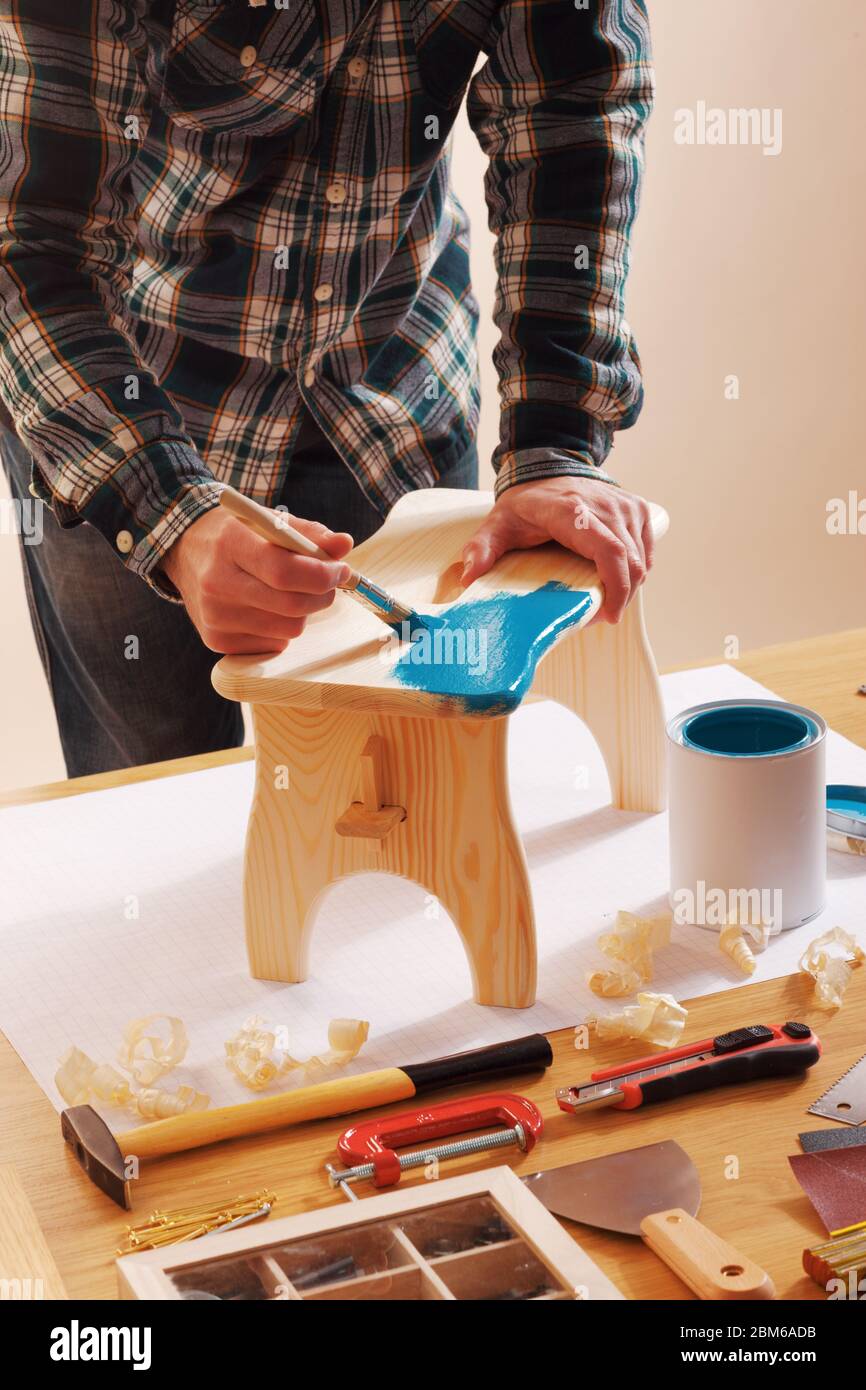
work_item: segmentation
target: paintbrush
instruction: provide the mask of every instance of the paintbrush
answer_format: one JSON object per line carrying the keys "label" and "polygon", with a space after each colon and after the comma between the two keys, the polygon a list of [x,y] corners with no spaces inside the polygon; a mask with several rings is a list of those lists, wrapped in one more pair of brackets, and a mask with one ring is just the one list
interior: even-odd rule
{"label": "paintbrush", "polygon": [[[296,554],[303,555],[334,563],[333,557],[300,532],[295,529],[279,514],[240,493],[226,485],[220,493],[220,504],[235,517],[264,539]],[[411,607],[392,596],[378,584],[350,567],[349,578],[338,587],[369,609],[384,623],[400,635],[405,632],[410,633],[421,627],[427,626],[427,621]],[[401,627],[405,623],[409,624],[408,630]]]}

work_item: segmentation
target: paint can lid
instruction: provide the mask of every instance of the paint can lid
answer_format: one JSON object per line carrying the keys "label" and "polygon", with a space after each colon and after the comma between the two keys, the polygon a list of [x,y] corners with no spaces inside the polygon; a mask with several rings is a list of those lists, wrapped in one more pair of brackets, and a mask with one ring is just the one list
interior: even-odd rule
{"label": "paint can lid", "polygon": [[848,784],[829,784],[826,788],[826,822],[828,827],[853,837],[866,838],[866,787]]}

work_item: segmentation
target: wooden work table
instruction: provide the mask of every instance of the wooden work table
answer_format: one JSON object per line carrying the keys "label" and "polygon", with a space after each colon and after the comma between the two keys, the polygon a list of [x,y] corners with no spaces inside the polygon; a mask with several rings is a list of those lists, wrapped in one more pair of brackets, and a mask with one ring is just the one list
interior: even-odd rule
{"label": "wooden work table", "polygon": [[[540,1147],[512,1165],[519,1174],[671,1138],[679,1142],[696,1163],[704,1190],[700,1218],[770,1271],[782,1299],[821,1299],[824,1293],[801,1272],[802,1248],[824,1237],[818,1218],[792,1176],[785,1156],[799,1152],[798,1133],[830,1124],[806,1113],[808,1105],[866,1050],[866,969],[855,972],[843,1009],[836,1015],[814,1006],[810,979],[794,975],[691,1001],[684,1041],[697,1040],[741,1025],[797,1019],[811,1024],[824,1042],[824,1056],[806,1077],[708,1093],[632,1114],[600,1109],[576,1119],[557,1110],[554,1089],[583,1080],[593,1068],[633,1058],[638,1048],[608,1045],[575,1052],[571,1029],[552,1034],[555,1064],[541,1079],[513,1078],[507,1085],[535,1100],[548,1124]],[[61,1139],[58,1114],[5,1039],[0,1036],[0,1164],[16,1165],[71,1297],[110,1298],[117,1295],[114,1255],[128,1221],[144,1220],[152,1206],[176,1207],[269,1187],[277,1194],[279,1215],[345,1200],[329,1189],[323,1168],[344,1125],[336,1119],[195,1151],[152,1164],[136,1187],[134,1212],[124,1214],[86,1180]],[[866,679],[866,630],[862,630],[784,645],[748,655],[734,664],[781,697],[816,708],[838,732],[866,747],[866,699],[855,692]],[[674,1299],[691,1297],[683,1284],[638,1240],[565,1224],[628,1298]],[[0,798],[3,806],[51,798],[243,760],[252,750],[241,749],[17,792]],[[445,1175],[461,1173],[484,1162],[465,1160],[449,1163]]]}

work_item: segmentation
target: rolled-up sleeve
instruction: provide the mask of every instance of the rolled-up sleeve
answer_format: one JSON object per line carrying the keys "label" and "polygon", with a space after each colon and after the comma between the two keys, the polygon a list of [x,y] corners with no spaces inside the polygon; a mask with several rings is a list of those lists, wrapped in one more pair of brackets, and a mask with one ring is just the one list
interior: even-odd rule
{"label": "rolled-up sleeve", "polygon": [[490,226],[496,237],[497,292],[494,313],[500,336],[494,353],[501,399],[500,441],[494,454],[497,493],[514,484],[559,474],[598,476],[613,481],[603,468],[616,430],[634,423],[643,398],[640,358],[623,310],[630,237],[637,210],[644,157],[644,128],[652,105],[653,83],[647,14],[643,0],[590,0],[584,9],[567,0],[508,0],[500,8],[486,45],[487,61],[470,83],[467,116],[489,161],[485,184]]}
{"label": "rolled-up sleeve", "polygon": [[87,521],[99,529],[130,569],[168,593],[154,566],[188,525],[218,500],[219,487],[195,449],[178,410],[140,358],[122,302],[131,271],[137,213],[131,173],[150,116],[144,72],[146,41],[142,21],[149,0],[7,0],[0,11],[0,397],[34,462],[34,487],[65,526]]}

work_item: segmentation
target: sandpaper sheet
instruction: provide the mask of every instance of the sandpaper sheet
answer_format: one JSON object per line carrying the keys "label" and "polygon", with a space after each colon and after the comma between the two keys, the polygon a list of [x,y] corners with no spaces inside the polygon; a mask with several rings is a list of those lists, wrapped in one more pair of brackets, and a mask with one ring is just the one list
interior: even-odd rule
{"label": "sandpaper sheet", "polygon": [[829,1234],[833,1235],[866,1220],[866,1147],[860,1146],[789,1156],[789,1162],[797,1180],[821,1218]]}
{"label": "sandpaper sheet", "polygon": [[866,1145],[866,1125],[860,1128],[841,1129],[837,1128],[817,1130],[801,1133],[798,1137],[802,1148],[806,1153]]}

